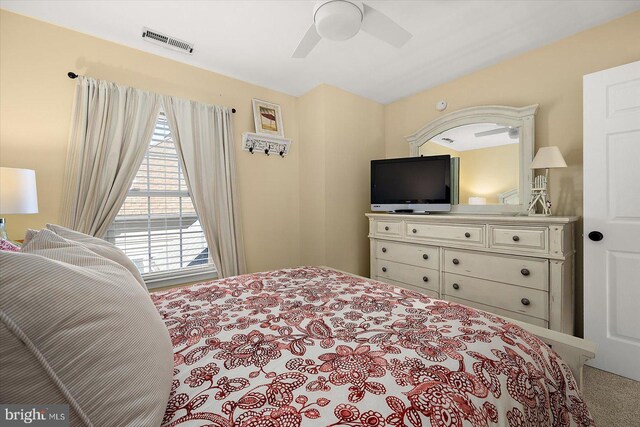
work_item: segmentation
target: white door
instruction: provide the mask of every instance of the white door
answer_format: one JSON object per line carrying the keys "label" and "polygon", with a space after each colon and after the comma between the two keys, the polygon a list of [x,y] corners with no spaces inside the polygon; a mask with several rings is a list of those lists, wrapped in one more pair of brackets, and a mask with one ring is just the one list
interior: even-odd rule
{"label": "white door", "polygon": [[589,365],[640,381],[640,61],[584,76],[584,315],[584,337],[598,343],[597,356]]}

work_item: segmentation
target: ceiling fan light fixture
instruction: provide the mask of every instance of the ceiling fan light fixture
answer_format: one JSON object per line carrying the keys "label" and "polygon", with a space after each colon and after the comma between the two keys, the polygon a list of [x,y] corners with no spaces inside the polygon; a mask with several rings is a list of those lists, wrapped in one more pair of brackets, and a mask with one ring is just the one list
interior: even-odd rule
{"label": "ceiling fan light fixture", "polygon": [[349,39],[353,37],[359,32],[364,15],[364,9],[361,2],[354,2],[346,0],[328,0],[315,3],[314,20],[317,33],[324,38],[336,41],[341,41]]}

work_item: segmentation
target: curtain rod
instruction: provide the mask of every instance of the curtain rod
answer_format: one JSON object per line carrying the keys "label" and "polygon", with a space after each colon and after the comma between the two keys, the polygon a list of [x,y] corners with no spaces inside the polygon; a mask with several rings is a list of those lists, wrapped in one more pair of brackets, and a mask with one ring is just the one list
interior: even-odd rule
{"label": "curtain rod", "polygon": [[[79,75],[73,72],[68,72],[67,75],[70,79],[75,79],[80,76]],[[232,113],[236,113],[236,109],[234,108],[232,108],[231,111]]]}

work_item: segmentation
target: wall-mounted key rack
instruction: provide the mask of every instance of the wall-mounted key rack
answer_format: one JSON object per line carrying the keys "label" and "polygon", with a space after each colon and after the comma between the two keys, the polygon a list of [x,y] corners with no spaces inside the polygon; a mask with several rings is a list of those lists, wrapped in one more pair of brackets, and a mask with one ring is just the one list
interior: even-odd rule
{"label": "wall-mounted key rack", "polygon": [[289,148],[292,141],[284,138],[261,134],[246,132],[242,134],[242,149],[248,151],[252,154],[257,153],[263,153],[267,155],[275,154],[283,157],[288,154]]}

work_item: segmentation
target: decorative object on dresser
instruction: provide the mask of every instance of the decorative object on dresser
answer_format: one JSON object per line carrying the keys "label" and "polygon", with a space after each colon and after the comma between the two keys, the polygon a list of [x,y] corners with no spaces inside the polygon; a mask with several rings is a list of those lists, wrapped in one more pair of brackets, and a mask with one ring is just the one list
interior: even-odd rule
{"label": "decorative object on dresser", "polygon": [[[543,147],[539,149],[530,167],[532,169],[545,169],[545,174],[536,176],[532,185],[531,192],[531,197],[528,210],[528,215],[536,215],[551,216],[551,203],[548,191],[548,177],[550,168],[561,168],[568,167],[558,147],[554,146],[549,147]],[[542,213],[537,213],[537,205],[541,205]]]}
{"label": "decorative object on dresser", "polygon": [[255,127],[255,133],[272,135],[282,137],[284,137],[284,132],[280,106],[269,102],[257,99],[253,99],[252,102]]}
{"label": "decorative object on dresser", "polygon": [[[0,167],[0,214],[29,214],[38,213],[36,178],[34,170],[4,167]],[[0,238],[7,240],[5,218],[0,218]]]}
{"label": "decorative object on dresser", "polygon": [[433,297],[456,302],[543,327],[573,335],[574,225],[578,217],[550,217],[463,215],[406,215],[369,213],[371,258],[371,278],[418,291]]}

